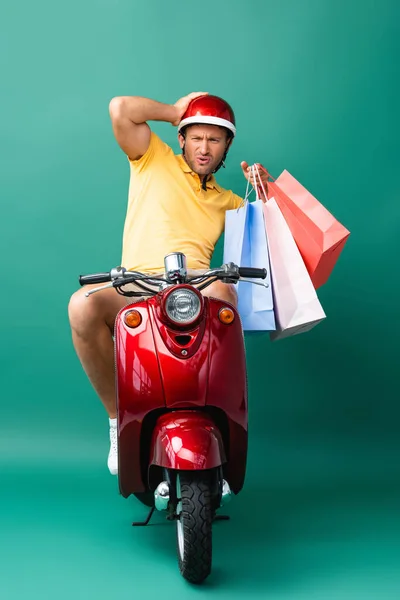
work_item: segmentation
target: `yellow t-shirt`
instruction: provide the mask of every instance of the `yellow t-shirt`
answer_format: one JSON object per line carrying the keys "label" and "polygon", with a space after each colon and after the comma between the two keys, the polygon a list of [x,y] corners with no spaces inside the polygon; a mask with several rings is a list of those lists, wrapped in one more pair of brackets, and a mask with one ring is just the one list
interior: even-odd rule
{"label": "yellow t-shirt", "polygon": [[238,207],[243,200],[232,192],[219,187],[213,175],[207,183],[207,191],[202,189],[199,176],[191,170],[181,155],[175,155],[172,149],[159,138],[155,133],[151,131],[151,139],[148,151],[139,159],[134,161],[129,159],[130,169],[130,178],[127,211],[123,233],[122,266],[128,269],[151,273],[164,271],[164,256],[172,252],[183,252],[186,256],[188,269],[208,269],[215,246],[224,229],[225,219],[225,211]]}

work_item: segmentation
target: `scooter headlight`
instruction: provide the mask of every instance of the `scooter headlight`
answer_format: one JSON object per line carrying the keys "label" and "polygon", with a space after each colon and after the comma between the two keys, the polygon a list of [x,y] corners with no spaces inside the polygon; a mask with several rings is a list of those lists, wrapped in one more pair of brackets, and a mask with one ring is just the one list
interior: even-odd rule
{"label": "scooter headlight", "polygon": [[198,295],[193,291],[187,288],[182,288],[171,292],[168,296],[165,303],[165,311],[170,320],[175,323],[184,325],[195,321],[199,315],[201,310],[201,301]]}

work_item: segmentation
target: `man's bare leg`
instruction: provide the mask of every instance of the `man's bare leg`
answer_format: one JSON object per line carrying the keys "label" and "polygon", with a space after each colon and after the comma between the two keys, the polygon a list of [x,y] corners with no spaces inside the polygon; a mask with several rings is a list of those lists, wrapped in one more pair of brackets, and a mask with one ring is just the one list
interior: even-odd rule
{"label": "man's bare leg", "polygon": [[107,289],[85,298],[85,292],[96,285],[88,285],[74,293],[70,300],[68,310],[74,346],[83,368],[104,406],[111,420],[116,418],[116,397],[114,363],[114,345],[112,337],[115,319],[120,309],[127,305],[126,298],[118,295],[115,289]]}

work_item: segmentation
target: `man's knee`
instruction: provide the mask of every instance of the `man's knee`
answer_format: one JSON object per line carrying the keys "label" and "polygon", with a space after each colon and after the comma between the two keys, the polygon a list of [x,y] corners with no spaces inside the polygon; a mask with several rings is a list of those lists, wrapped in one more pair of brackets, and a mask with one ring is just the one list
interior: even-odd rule
{"label": "man's knee", "polygon": [[85,294],[87,290],[86,288],[81,288],[74,293],[70,298],[68,306],[68,311],[69,321],[72,329],[80,335],[84,335],[97,321],[105,320],[104,308],[99,300],[94,296],[85,297]]}
{"label": "man's knee", "polygon": [[93,331],[93,327],[98,327],[102,325],[107,325],[111,332],[113,330],[115,319],[118,313],[126,304],[126,299],[122,296],[118,295],[113,288],[107,289],[87,297],[85,295],[88,289],[98,286],[95,285],[89,285],[78,290],[71,296],[68,307],[69,318],[72,329],[82,336]]}
{"label": "man's knee", "polygon": [[92,315],[93,311],[93,307],[88,305],[93,303],[87,302],[88,298],[85,297],[85,289],[80,289],[71,295],[68,306],[68,315],[70,324],[72,328],[76,329],[80,329],[80,325],[90,319]]}

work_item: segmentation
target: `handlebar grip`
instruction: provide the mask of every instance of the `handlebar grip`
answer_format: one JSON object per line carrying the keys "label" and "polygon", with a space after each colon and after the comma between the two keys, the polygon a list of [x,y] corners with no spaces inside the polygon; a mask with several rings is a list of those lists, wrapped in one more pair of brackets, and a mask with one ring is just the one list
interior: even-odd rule
{"label": "handlebar grip", "polygon": [[264,268],[265,269],[246,267],[239,267],[239,274],[241,277],[252,278],[256,278],[265,279],[267,275],[267,270]]}
{"label": "handlebar grip", "polygon": [[82,287],[82,285],[93,284],[97,284],[109,282],[111,281],[111,275],[108,271],[108,273],[98,273],[90,275],[81,275],[79,278],[79,282]]}

